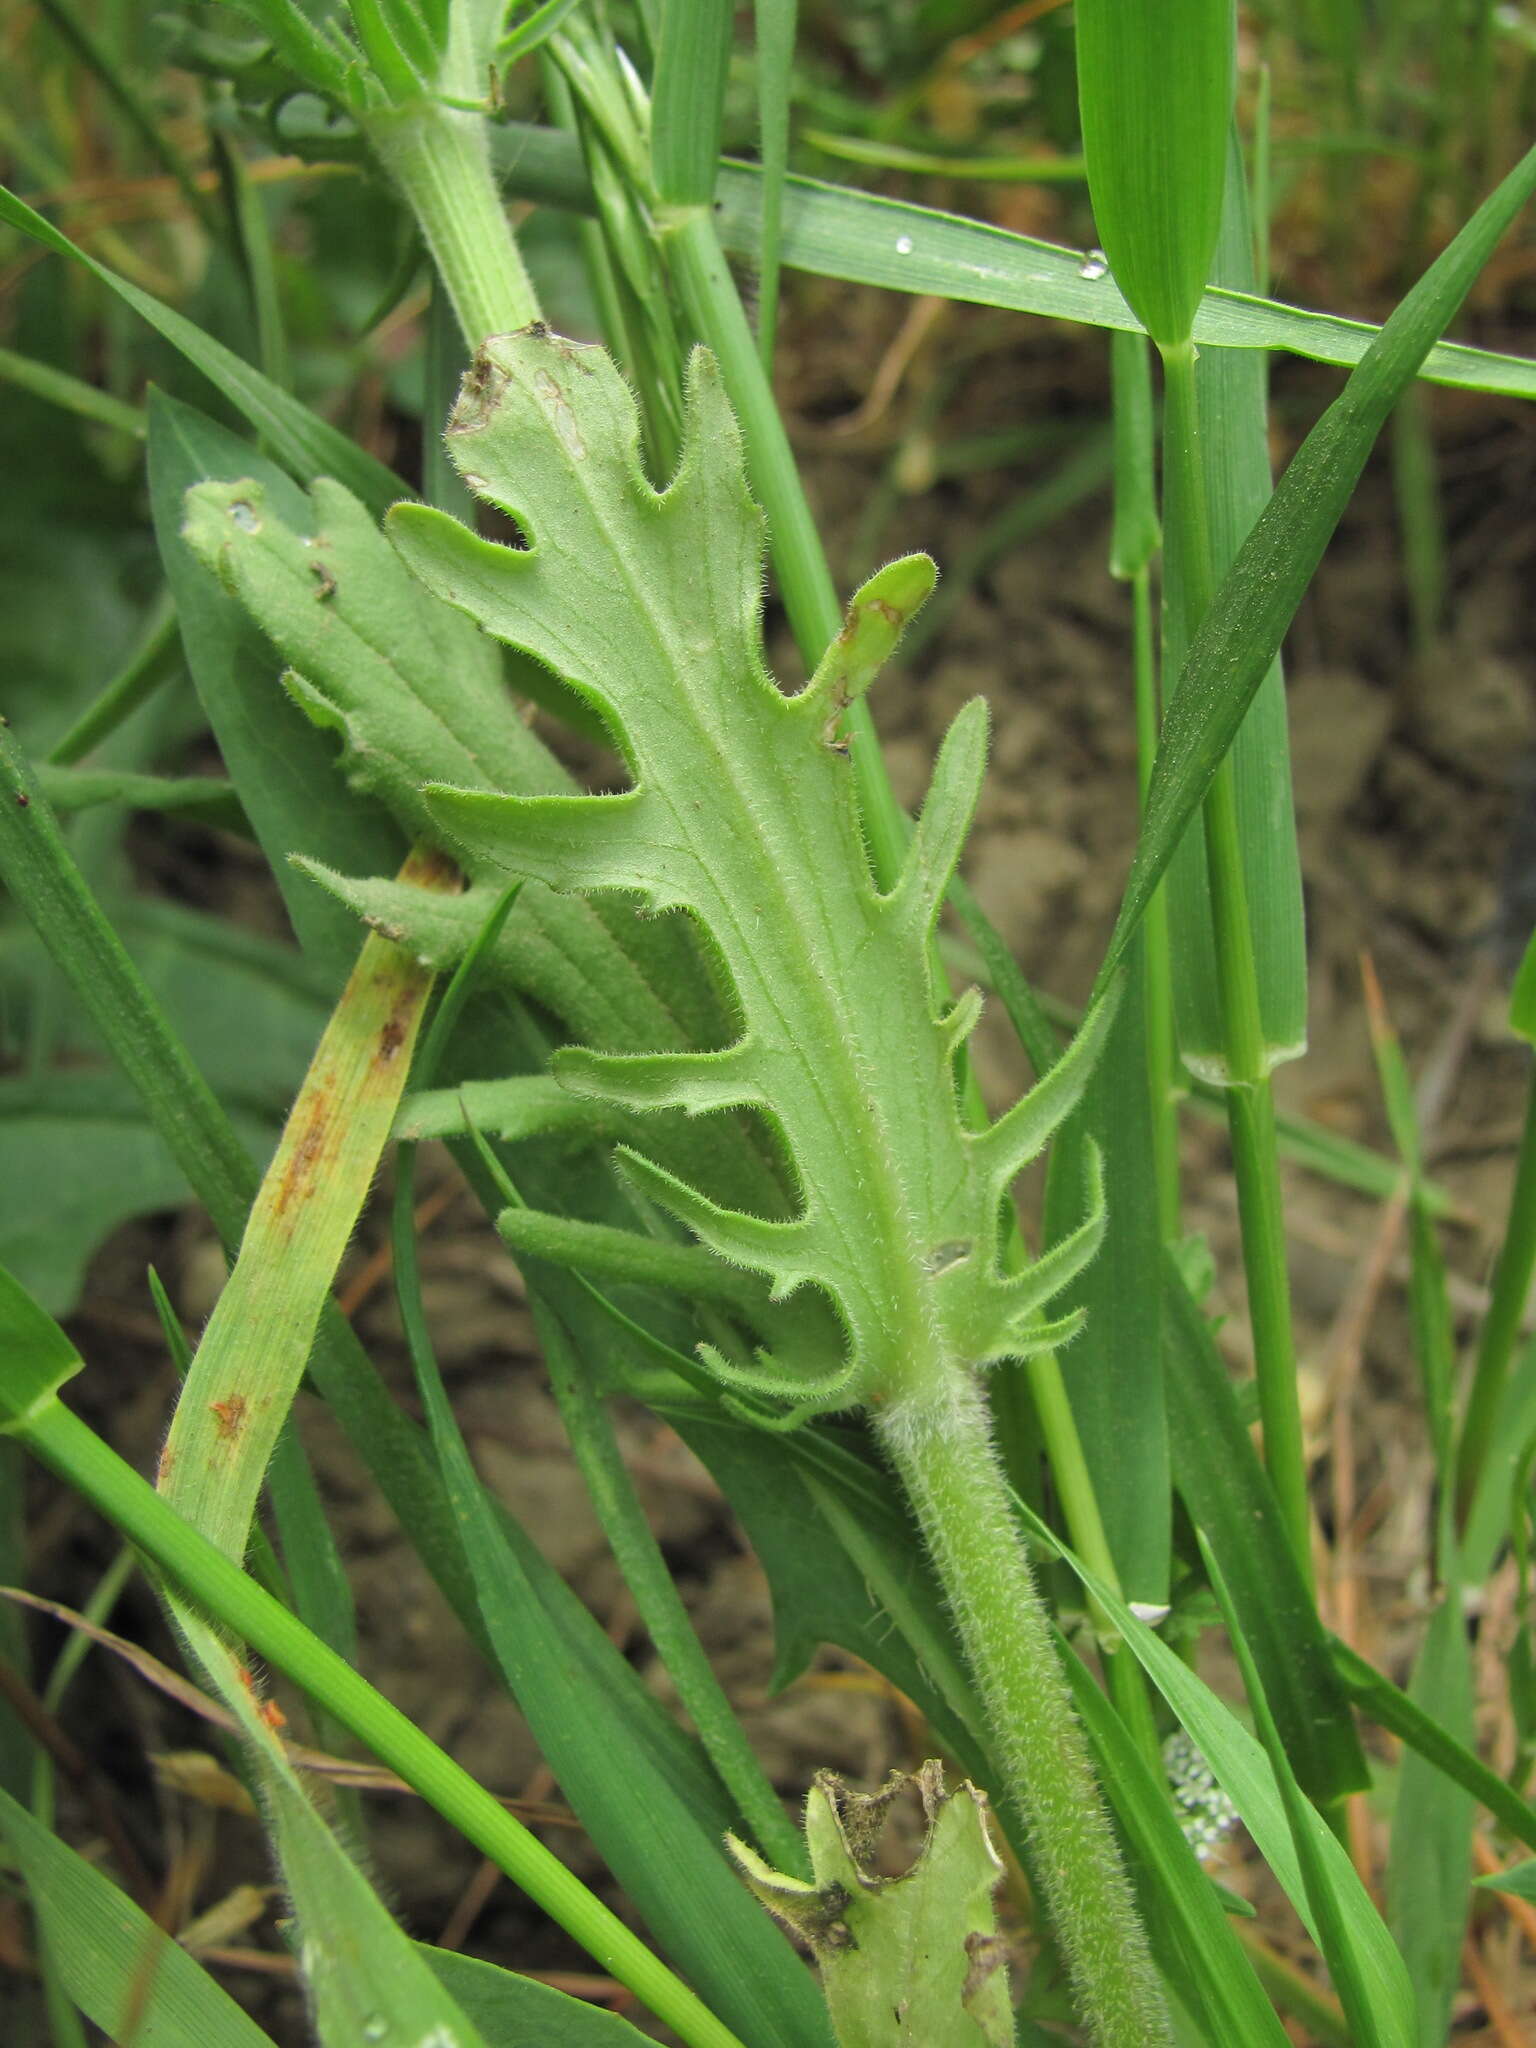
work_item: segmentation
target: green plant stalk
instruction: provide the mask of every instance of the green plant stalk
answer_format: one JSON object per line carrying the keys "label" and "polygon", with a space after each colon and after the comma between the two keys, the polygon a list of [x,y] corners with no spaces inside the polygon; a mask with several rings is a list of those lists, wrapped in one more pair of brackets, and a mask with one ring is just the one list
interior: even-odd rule
{"label": "green plant stalk", "polygon": [[[449,40],[435,95],[368,115],[363,124],[371,144],[411,212],[450,298],[471,354],[488,335],[522,328],[540,317],[538,297],[526,269],[492,172],[488,128],[483,114],[470,110],[484,86],[473,59],[471,9],[457,4],[451,8]],[[460,99],[469,105],[447,105],[447,99]]]}
{"label": "green plant stalk", "polygon": [[180,649],[179,629],[174,605],[167,590],[162,590],[153,604],[136,647],[122,667],[52,749],[48,757],[50,765],[71,766],[108,736],[173,673]]}
{"label": "green plant stalk", "polygon": [[[1165,1242],[1174,1243],[1180,1234],[1181,1212],[1179,1145],[1179,1067],[1175,1036],[1172,965],[1166,897],[1160,887],[1149,905],[1144,922],[1144,1005],[1148,1076],[1160,1230]],[[1150,565],[1143,564],[1132,577],[1134,690],[1138,749],[1138,794],[1143,816],[1157,749],[1159,710],[1155,658]]]}
{"label": "green plant stalk", "polygon": [[874,1413],[877,1436],[906,1489],[950,1601],[960,1636],[988,1712],[1007,1789],[1023,1811],[1090,2031],[1102,2048],[1148,2048],[1170,2039],[1161,1996],[1082,1733],[990,1438],[986,1406],[973,1379],[948,1374],[932,1394],[910,1397]]}
{"label": "green plant stalk", "polygon": [[[1297,1388],[1273,1094],[1266,1061],[1231,764],[1225,759],[1214,776],[1202,811],[1226,1048],[1228,1121],[1234,1161],[1265,1458],[1298,1563],[1309,1587],[1312,1577],[1305,1452]],[[1183,554],[1192,627],[1204,616],[1213,595],[1205,481],[1199,436],[1192,342],[1164,349],[1165,379],[1164,449],[1169,481],[1165,517]]]}
{"label": "green plant stalk", "polygon": [[125,1534],[192,1601],[284,1673],[426,1800],[692,2048],[740,2048],[740,2043],[679,1979],[504,1807],[342,1659],[194,1529],[55,1396],[12,1428],[27,1448]]}
{"label": "green plant stalk", "polygon": [[1536,1264],[1536,1074],[1532,1072],[1508,1220],[1494,1276],[1488,1313],[1483,1325],[1465,1407],[1457,1453],[1456,1496],[1458,1527],[1464,1529],[1485,1465]]}

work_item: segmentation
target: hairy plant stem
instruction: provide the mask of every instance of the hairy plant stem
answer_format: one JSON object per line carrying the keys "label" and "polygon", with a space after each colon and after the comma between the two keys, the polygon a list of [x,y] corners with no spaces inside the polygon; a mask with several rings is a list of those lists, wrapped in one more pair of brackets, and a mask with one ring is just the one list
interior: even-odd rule
{"label": "hairy plant stem", "polygon": [[[1226,1104],[1234,1162],[1265,1460],[1299,1568],[1310,1587],[1312,1575],[1305,1453],[1297,1387],[1273,1098],[1265,1047],[1231,761],[1224,758],[1212,781],[1202,814],[1226,1054]],[[1208,609],[1214,591],[1206,485],[1200,445],[1194,347],[1189,341],[1165,350],[1165,532],[1181,552],[1190,636]]]}
{"label": "hairy plant stem", "polygon": [[1086,2023],[1098,2048],[1149,2048],[1171,2039],[1160,1986],[1018,1527],[990,1434],[986,1404],[974,1378],[949,1366],[931,1389],[874,1410],[878,1438],[908,1493],[986,1708],[1007,1790],[1029,1824],[1033,1859]]}
{"label": "hairy plant stem", "polygon": [[[491,334],[517,330],[540,318],[540,308],[492,173],[487,122],[480,113],[425,97],[369,115],[364,124],[368,139],[413,216],[449,297],[471,353]],[[449,43],[437,88],[444,96],[471,101],[487,88],[469,44],[469,9],[453,8]]]}

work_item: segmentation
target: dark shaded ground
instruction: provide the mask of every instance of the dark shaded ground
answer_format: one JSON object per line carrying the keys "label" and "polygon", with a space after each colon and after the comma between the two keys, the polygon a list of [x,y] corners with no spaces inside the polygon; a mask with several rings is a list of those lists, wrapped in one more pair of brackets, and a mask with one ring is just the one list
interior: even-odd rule
{"label": "dark shaded ground", "polygon": [[[1369,947],[1416,1070],[1462,1018],[1466,1038],[1439,1128],[1433,1169],[1465,1207],[1448,1239],[1464,1317],[1475,1305],[1507,1189],[1528,1056],[1504,1031],[1499,984],[1482,970],[1499,918],[1512,820],[1524,802],[1536,724],[1528,651],[1536,533],[1525,511],[1536,460],[1536,420],[1527,409],[1458,397],[1436,400],[1451,554],[1453,626],[1427,658],[1411,658],[1386,468],[1373,468],[1292,638],[1289,680],[1312,955],[1312,1052],[1281,1077],[1284,1103],[1356,1138],[1385,1142],[1361,1006],[1358,955]],[[996,711],[995,760],[968,870],[986,906],[1038,984],[1067,999],[1086,990],[1106,934],[1135,834],[1126,593],[1106,577],[1107,505],[1101,496],[1052,526],[985,576],[916,669],[875,701],[899,793],[914,800],[947,719],[978,690]],[[973,350],[946,434],[1011,420],[1093,421],[1104,408],[1104,356],[1074,336],[1043,330],[1022,349],[992,316],[948,308],[919,347],[887,413],[857,433],[837,436],[905,317],[905,302],[808,285],[799,294],[782,364],[818,504],[849,577],[909,545],[955,563],[1020,484],[1016,469],[968,475],[921,497],[892,493],[889,518],[860,561],[854,539],[892,460],[917,475],[927,452],[911,429],[933,375]],[[1377,1228],[1371,1205],[1293,1171],[1289,1187],[1293,1273],[1320,1508],[1330,1529],[1353,1520],[1353,1561],[1328,1594],[1333,1620],[1401,1679],[1424,1613],[1429,1464],[1399,1276],[1388,1277],[1362,1357],[1338,1342],[1334,1323]],[[575,1474],[535,1358],[517,1276],[442,1157],[427,1157],[422,1192],[446,1197],[423,1248],[428,1304],[443,1364],[482,1467],[642,1669],[652,1661]],[[770,1702],[770,1623],[763,1580],[711,1483],[666,1430],[637,1410],[624,1422],[625,1445],[706,1644],[787,1799],[827,1764],[866,1784],[925,1754],[923,1735],[880,1679],[840,1655]],[[515,1711],[496,1695],[324,1416],[308,1407],[304,1421],[355,1572],[369,1675],[489,1786],[559,1804]],[[110,1775],[155,1867],[179,1858],[191,1882],[188,1913],[267,1873],[255,1823],[153,1784],[146,1755],[212,1745],[195,1723],[108,1659],[92,1659],[69,1725]],[[86,1385],[117,1445],[147,1461],[168,1414],[171,1386],[141,1282],[150,1255],[193,1327],[210,1307],[222,1266],[205,1226],[191,1217],[125,1233],[96,1261],[79,1331],[100,1369]],[[527,1968],[582,1972],[585,1962],[499,1883],[469,1923],[478,1859],[412,1799],[380,1793],[367,1798],[372,1849],[385,1885],[414,1932]],[[1190,1220],[1212,1238],[1233,1358],[1244,1350],[1232,1190],[1217,1126],[1191,1118],[1186,1156]],[[36,1586],[73,1601],[107,1555],[99,1529],[67,1497],[36,1481]],[[282,2041],[305,2035],[269,1909],[223,1944],[270,1958],[231,1962],[225,1978]],[[1493,1583],[1481,1630],[1489,1755],[1511,1761],[1493,1675],[1511,1622],[1508,1572]],[[1484,1956],[1531,2025],[1533,1977],[1501,1909],[1490,1904]],[[1290,363],[1277,370],[1278,418],[1293,434],[1337,385],[1333,375]],[[399,1370],[398,1325],[385,1288],[374,1287],[357,1310],[364,1340]],[[985,1080],[1000,1094],[1023,1076],[1003,1031],[982,1036]],[[156,1628],[146,1595],[131,1590],[115,1622],[126,1633]],[[1259,1882],[1264,1933],[1288,1950],[1295,1929]],[[383,1228],[376,1206],[347,1269],[358,1288]],[[597,1867],[579,1833],[553,1826],[547,1835],[586,1874]],[[1255,1889],[1239,1842],[1221,1875],[1237,1889]],[[1494,2040],[1469,1992],[1462,2041]],[[1380,1872],[1381,1820],[1361,1818]],[[1518,879],[1530,905],[1536,852]]]}

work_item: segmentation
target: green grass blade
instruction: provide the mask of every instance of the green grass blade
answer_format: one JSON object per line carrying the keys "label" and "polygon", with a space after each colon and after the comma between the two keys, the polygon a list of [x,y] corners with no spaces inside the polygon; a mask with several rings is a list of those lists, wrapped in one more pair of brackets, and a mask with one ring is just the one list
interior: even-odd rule
{"label": "green grass blade", "polygon": [[464,1555],[477,1591],[494,1658],[573,1809],[657,1938],[721,2013],[754,2048],[820,2048],[826,2039],[824,2010],[779,1932],[735,1883],[720,1849],[720,1825],[707,1806],[690,1807],[648,1759],[643,1741],[609,1694],[595,1693],[549,1627],[532,1584],[475,1476],[467,1449],[436,1374],[421,1371],[419,1382],[446,1488],[456,1507]]}
{"label": "green grass blade", "polygon": [[133,809],[177,815],[245,837],[252,837],[250,825],[232,783],[219,777],[169,777],[113,769],[91,770],[40,764],[39,782],[57,813],[67,814],[113,803]]}
{"label": "green grass blade", "polygon": [[[1401,1764],[1386,1878],[1387,1917],[1406,1961],[1418,2002],[1420,2048],[1442,2048],[1449,2034],[1469,1913],[1475,1803],[1470,1793],[1418,1751],[1408,1750]],[[1409,1689],[1410,1701],[1445,1735],[1467,1748],[1475,1739],[1473,1688],[1469,1645],[1457,1578],[1448,1582],[1421,1645]]]}
{"label": "green grass blade", "polygon": [[759,148],[762,167],[762,189],[757,306],[758,343],[766,375],[772,375],[778,316],[784,184],[788,166],[797,0],[754,0]]}
{"label": "green grass blade", "polygon": [[[319,1045],[245,1229],[237,1262],[216,1306],[186,1379],[161,1460],[160,1490],[205,1534],[236,1558],[243,1556],[267,1463],[303,1373],[315,1326],[371,1183],[404,1087],[412,1044],[431,986],[431,975],[399,947],[370,934]],[[431,852],[412,855],[407,864],[421,884],[448,890],[458,877],[446,858]]]}
{"label": "green grass blade", "polygon": [[[1289,1815],[1269,1756],[1215,1693],[1021,1502],[1018,1509],[1030,1533],[1067,1563],[1121,1631],[1125,1641],[1210,1766],[1315,1941],[1321,1932],[1297,1854]],[[1391,2042],[1391,2048],[1416,2048],[1413,1994],[1402,1959],[1339,1841],[1303,1797],[1295,1817],[1314,1845],[1333,1896],[1342,1902],[1356,1957],[1370,1983],[1375,2032],[1360,2039]]]}
{"label": "green grass blade", "polygon": [[174,1584],[301,1687],[414,1788],[586,1947],[602,1968],[619,1977],[692,2048],[742,2048],[738,2042],[607,1908],[508,1811],[338,1656],[167,1505],[143,1479],[57,1401],[45,1415],[18,1433],[31,1451],[73,1485],[155,1562]]}
{"label": "green grass blade", "polygon": [[152,2048],[273,2048],[269,2037],[180,1945],[113,1882],[0,1789],[0,1834],[27,1886],[54,1963],[70,1996],[109,2039],[136,2042]]}
{"label": "green grass blade", "polygon": [[1142,834],[1099,985],[1114,972],[1177,843],[1193,817],[1275,655],[1391,407],[1417,372],[1431,344],[1456,311],[1497,242],[1536,188],[1535,149],[1504,179],[1395,311],[1338,398],[1297,452],[1219,589],[1191,647],[1180,684],[1171,702]]}
{"label": "green grass blade", "polygon": [[0,185],[0,219],[54,252],[81,264],[161,334],[247,418],[279,461],[302,479],[322,472],[340,480],[379,515],[392,503],[409,495],[407,487],[388,469],[200,327],[94,259],[9,190]]}
{"label": "green grass blade", "polygon": [[1488,1436],[1488,1447],[1466,1517],[1459,1545],[1465,1581],[1475,1585],[1485,1579],[1501,1547],[1510,1539],[1512,1494],[1518,1480],[1524,1451],[1536,1430],[1536,1343],[1527,1341],[1507,1382]]}
{"label": "green grass blade", "polygon": [[181,660],[178,621],[168,591],[162,590],[149,611],[142,633],[126,661],[49,752],[51,765],[71,766],[117,729],[121,722],[175,672]]}
{"label": "green grass blade", "polygon": [[52,365],[0,347],[0,380],[11,384],[64,410],[137,440],[143,439],[148,426],[143,409]]}
{"label": "green grass blade", "polygon": [[1326,1639],[1284,1534],[1274,1493],[1258,1458],[1209,1326],[1170,1258],[1163,1266],[1167,1384],[1175,1482],[1192,1520],[1218,1559],[1249,1648],[1296,1774],[1310,1797],[1322,1806],[1369,1785],[1368,1770]]}
{"label": "green grass blade", "polygon": [[1499,1824],[1528,1847],[1536,1850],[1536,1810],[1511,1785],[1397,1686],[1341,1641],[1330,1637],[1330,1650],[1341,1680],[1358,1710],[1470,1794]]}
{"label": "green grass blade", "polygon": [[1208,277],[1221,214],[1227,138],[1232,106],[1235,22],[1233,0],[1076,0],[1078,95],[1096,231],[1121,289],[1160,348],[1187,342]]}
{"label": "green grass blade", "polygon": [[421,1944],[419,1953],[494,2048],[600,2048],[642,2048],[650,2039],[623,2018],[533,1979],[456,1952]]}
{"label": "green grass blade", "polygon": [[[1464,1528],[1471,1525],[1502,1405],[1536,1262],[1536,1071],[1534,1067],[1527,1078],[1527,1097],[1514,1184],[1492,1284],[1492,1292],[1467,1393],[1457,1452],[1457,1511]],[[1528,945],[1510,997],[1511,1028],[1529,1041],[1536,1042],[1536,940]]]}
{"label": "green grass blade", "polygon": [[[1141,325],[1110,277],[1093,275],[1083,253],[935,209],[792,175],[784,189],[782,255],[785,267],[836,280],[935,296],[1115,330],[1141,331]],[[1381,331],[1372,324],[1239,293],[1208,288],[1195,321],[1194,339],[1200,347],[1269,348],[1349,368],[1361,362]],[[596,205],[574,139],[550,130],[509,122],[496,130],[494,148],[509,190],[579,213]],[[1536,397],[1536,361],[1442,342],[1430,349],[1418,373],[1432,381],[1519,397]],[[761,243],[762,174],[756,167],[725,160],[720,176],[714,218],[723,248],[733,257],[756,263]]]}
{"label": "green grass blade", "polygon": [[[1278,656],[1265,673],[1232,746],[1230,757],[1264,1055],[1270,1067],[1305,1050],[1307,1023],[1306,953],[1300,866],[1294,822],[1284,681]],[[1217,581],[1226,574],[1271,494],[1266,358],[1258,351],[1206,350],[1195,364],[1201,457],[1205,472],[1211,567]],[[1226,1035],[1213,935],[1210,885],[1204,834],[1187,832],[1170,866],[1166,893],[1173,953],[1180,964],[1174,984],[1180,1053],[1195,1073],[1219,1083],[1227,1067]],[[1247,289],[1253,282],[1251,231],[1241,157],[1234,134],[1227,153],[1226,201],[1211,273],[1218,284]],[[1170,682],[1180,674],[1189,646],[1185,594],[1187,566],[1181,549],[1170,547],[1165,558],[1165,673]]]}
{"label": "green grass blade", "polygon": [[1202,1544],[1208,1571],[1227,1620],[1229,1637],[1241,1670],[1252,1714],[1277,1784],[1317,1934],[1317,1939],[1357,2048],[1425,2048],[1422,2011],[1412,2031],[1407,2024],[1415,2010],[1411,1972],[1407,2000],[1403,1996],[1401,1956],[1392,1951],[1390,1972],[1384,1968],[1388,1958],[1375,1939],[1381,1924],[1351,1865],[1326,1853],[1338,1845],[1304,1795],[1294,1773],[1212,1553]]}
{"label": "green grass blade", "polygon": [[1066,1355],[1066,1384],[1121,1588],[1127,1598],[1158,1606],[1168,1599],[1171,1522],[1169,1435],[1163,1384],[1161,1240],[1156,1206],[1138,1197],[1154,1180],[1153,1134],[1149,1104],[1141,948],[1137,949],[1124,999],[1079,1110],[1056,1138],[1050,1159],[1042,1243],[1056,1242],[1081,1220],[1085,1140],[1095,1141],[1102,1152],[1109,1217],[1102,1248],[1079,1280],[1058,1298],[1052,1314],[1084,1308],[1088,1321]]}
{"label": "green grass blade", "polygon": [[708,207],[713,199],[718,166],[725,89],[733,32],[732,11],[713,0],[662,0],[661,28],[652,93],[651,170],[657,197],[666,207]]}
{"label": "green grass blade", "polygon": [[[1409,1179],[1410,1307],[1429,1432],[1435,1456],[1438,1495],[1436,1555],[1440,1599],[1420,1647],[1409,1688],[1410,1701],[1449,1738],[1468,1748],[1475,1742],[1473,1679],[1454,1530],[1454,1334],[1446,1270],[1435,1229],[1420,1200],[1422,1146],[1411,1079],[1372,966],[1365,964],[1368,1021],[1388,1119]],[[1420,2048],[1441,2048],[1448,2036],[1468,1919],[1475,1805],[1470,1793],[1423,1755],[1410,1749],[1402,1764],[1393,1819],[1386,1881],[1387,1915],[1409,1967],[1418,2002]]]}
{"label": "green grass blade", "polygon": [[1159,1964],[1203,2023],[1207,2041],[1223,2048],[1282,2048],[1289,2038],[1258,1981],[1213,1885],[1183,1834],[1168,1797],[1167,1784],[1155,1773],[1076,1656],[1064,1647],[1063,1659],[1077,1708],[1098,1758],[1101,1773],[1132,1858],[1132,1869]]}

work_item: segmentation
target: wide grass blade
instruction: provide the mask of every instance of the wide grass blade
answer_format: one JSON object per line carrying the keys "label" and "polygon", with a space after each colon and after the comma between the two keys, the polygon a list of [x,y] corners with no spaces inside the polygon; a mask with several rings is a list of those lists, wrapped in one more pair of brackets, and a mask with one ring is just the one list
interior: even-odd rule
{"label": "wide grass blade", "polygon": [[1078,93],[1095,227],[1120,287],[1159,348],[1186,343],[1207,281],[1221,213],[1227,136],[1232,102],[1235,22],[1233,0],[1076,0]]}
{"label": "wide grass blade", "polygon": [[159,332],[248,419],[278,460],[302,478],[323,472],[340,480],[380,516],[389,505],[410,494],[406,486],[387,468],[240,357],[189,320],[96,260],[10,191],[0,185],[0,219],[51,250],[81,264]]}
{"label": "wide grass blade", "polygon": [[[1416,1659],[1408,1694],[1413,1704],[1448,1736],[1467,1748],[1475,1742],[1474,1689],[1454,1526],[1453,1323],[1445,1264],[1432,1221],[1421,1203],[1422,1145],[1410,1075],[1371,963],[1366,959],[1365,982],[1371,1038],[1388,1117],[1409,1180],[1410,1300],[1414,1339],[1437,1478],[1436,1549],[1439,1599]],[[1386,1886],[1389,1921],[1405,1955],[1418,1999],[1421,2048],[1440,2048],[1448,2035],[1469,1911],[1474,1801],[1466,1790],[1419,1752],[1410,1750],[1403,1760],[1394,1810]]]}
{"label": "wide grass blade", "polygon": [[642,2048],[651,2039],[621,2017],[529,1977],[460,1953],[422,1944],[418,1952],[494,2048],[594,2048]]}
{"label": "wide grass blade", "polygon": [[710,206],[717,176],[725,88],[733,34],[732,11],[715,0],[662,0],[660,34],[652,92],[652,133],[651,168],[657,197],[667,206]]}
{"label": "wide grass blade", "polygon": [[[1300,865],[1294,822],[1284,681],[1278,656],[1268,668],[1232,746],[1231,762],[1245,896],[1257,984],[1264,1057],[1270,1067],[1305,1051],[1307,1024],[1306,956]],[[1212,572],[1218,580],[1227,572],[1271,494],[1266,357],[1259,351],[1205,350],[1194,367]],[[1180,1053],[1195,1073],[1219,1082],[1226,1071],[1227,1044],[1213,933],[1205,835],[1187,832],[1171,864],[1166,891],[1173,953],[1179,964],[1174,987]],[[1229,140],[1225,205],[1211,273],[1218,284],[1246,289],[1253,284],[1251,225],[1236,135]],[[1185,590],[1189,566],[1179,548],[1170,547],[1165,558],[1164,663],[1169,681],[1179,676],[1189,647]]]}
{"label": "wide grass blade", "polygon": [[269,2037],[191,1955],[109,1878],[0,1789],[0,1835],[27,1888],[55,1969],[71,1998],[109,2039],[159,2048],[273,2048]]}
{"label": "wide grass blade", "polygon": [[[1407,1964],[1419,2003],[1419,2048],[1442,2048],[1448,2036],[1470,1906],[1474,1801],[1470,1793],[1417,1750],[1408,1750],[1400,1767],[1386,1880],[1387,1916]],[[1446,1735],[1466,1749],[1476,1737],[1469,1643],[1457,1578],[1446,1585],[1418,1653],[1409,1690],[1410,1701]]]}
{"label": "wide grass blade", "polygon": [[1107,987],[1173,852],[1200,804],[1276,654],[1392,406],[1417,373],[1431,344],[1456,311],[1505,230],[1536,189],[1536,153],[1534,148],[1496,189],[1395,311],[1340,395],[1294,457],[1212,602],[1192,645],[1165,721],[1162,747],[1149,793],[1146,819],[1098,986]]}
{"label": "wide grass blade", "polygon": [[1080,1279],[1055,1299],[1053,1315],[1084,1309],[1088,1320],[1067,1355],[1066,1385],[1121,1589],[1128,1599],[1159,1606],[1168,1599],[1171,1515],[1168,1418],[1164,1406],[1161,1272],[1162,1246],[1156,1205],[1139,1197],[1155,1180],[1144,1007],[1144,966],[1138,946],[1124,997],[1081,1106],[1053,1142],[1041,1242],[1055,1243],[1081,1221],[1086,1142],[1099,1146],[1109,1198],[1105,1242]]}
{"label": "wide grass blade", "polygon": [[[1076,250],[919,205],[793,175],[784,182],[782,245],[783,266],[830,279],[946,298],[1115,330],[1141,331],[1141,324],[1114,283]],[[1380,330],[1366,322],[1213,288],[1207,289],[1195,321],[1194,338],[1198,346],[1277,349],[1350,368],[1363,360]],[[497,128],[493,145],[507,190],[557,207],[589,213],[597,206],[574,139],[561,132],[513,122]],[[1429,351],[1419,373],[1430,381],[1519,397],[1536,397],[1536,361],[1442,342]],[[727,254],[755,263],[761,246],[762,173],[757,167],[724,160],[716,193],[715,225]]]}

